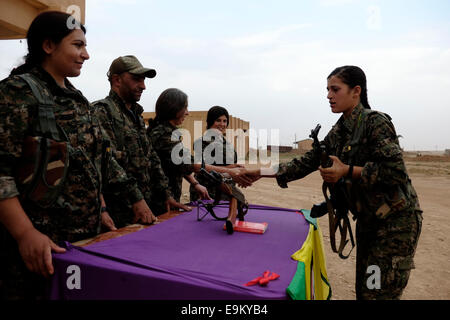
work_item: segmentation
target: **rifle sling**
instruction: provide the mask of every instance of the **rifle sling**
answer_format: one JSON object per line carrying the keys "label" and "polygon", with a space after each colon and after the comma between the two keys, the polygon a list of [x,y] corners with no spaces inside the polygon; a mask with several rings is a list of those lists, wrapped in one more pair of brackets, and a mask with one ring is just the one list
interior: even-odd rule
{"label": "rifle sling", "polygon": [[[50,138],[57,141],[64,141],[64,138],[67,138],[64,131],[61,137],[54,114],[54,107],[55,103],[53,97],[49,91],[36,79],[34,75],[27,73],[18,76],[22,79],[28,84],[31,89],[34,96],[38,101],[38,112],[37,127],[38,131],[42,132],[45,137]],[[63,129],[59,128],[61,130]]]}
{"label": "rifle sling", "polygon": [[[322,186],[322,190],[326,201],[328,213],[329,220],[329,224],[330,242],[333,252],[338,253],[339,257],[343,259],[347,259],[355,246],[353,234],[351,228],[350,222],[347,215],[336,215],[336,212],[332,204],[330,199],[327,194],[327,189],[329,189],[329,185],[324,182]],[[349,234],[352,247],[347,255],[344,255],[343,252],[345,247],[348,242],[347,237],[347,229]],[[338,228],[341,235],[339,249],[336,249],[336,232]]]}

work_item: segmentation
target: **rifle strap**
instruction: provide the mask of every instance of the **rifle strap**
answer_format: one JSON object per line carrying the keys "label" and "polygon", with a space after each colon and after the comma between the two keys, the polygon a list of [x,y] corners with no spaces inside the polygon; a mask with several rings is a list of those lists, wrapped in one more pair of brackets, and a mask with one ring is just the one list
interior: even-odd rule
{"label": "rifle strap", "polygon": [[[328,196],[327,191],[330,187],[325,181],[322,185],[322,189],[323,193],[327,206],[329,221],[330,244],[333,252],[338,253],[339,257],[343,259],[347,259],[351,253],[355,245],[353,234],[351,229],[351,225],[349,220],[348,215],[337,215],[335,210],[329,197]],[[349,240],[347,240],[347,230],[349,234],[352,247],[347,255],[343,254],[344,249]],[[336,232],[338,228],[341,235],[339,249],[336,248]]]}
{"label": "rifle strap", "polygon": [[334,229],[335,223],[334,218],[335,216],[334,209],[332,205],[331,201],[327,194],[328,184],[324,182],[322,185],[322,191],[326,202],[328,213],[330,240],[331,247],[333,252],[338,252],[336,248],[335,233],[335,227]]}
{"label": "rifle strap", "polygon": [[[351,227],[350,222],[348,215],[345,215],[339,219],[338,223],[341,234],[341,240],[338,252],[340,258],[345,259],[347,259],[350,255],[355,246],[355,243]],[[344,249],[349,240],[347,240],[347,229],[349,234],[352,247],[347,255],[343,254]],[[341,226],[341,222],[342,220],[342,224]]]}
{"label": "rifle strap", "polygon": [[56,141],[63,141],[67,137],[63,131],[62,137],[59,131],[63,129],[58,130],[57,124],[53,110],[55,105],[54,99],[52,95],[47,88],[45,88],[37,78],[29,73],[18,75],[28,84],[31,89],[33,94],[38,101],[39,105],[38,108],[37,131],[42,133],[46,137],[52,139]]}

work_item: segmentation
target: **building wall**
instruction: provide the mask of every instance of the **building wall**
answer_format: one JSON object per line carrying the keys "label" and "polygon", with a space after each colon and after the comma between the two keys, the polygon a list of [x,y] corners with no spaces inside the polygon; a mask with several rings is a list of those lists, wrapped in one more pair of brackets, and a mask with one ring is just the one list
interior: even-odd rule
{"label": "building wall", "polygon": [[279,153],[287,153],[292,151],[293,147],[289,146],[277,146],[267,145],[267,149],[268,151],[272,151],[273,148],[277,148]]}
{"label": "building wall", "polygon": [[[201,137],[206,130],[207,111],[189,111],[189,115],[183,122],[182,128],[186,130],[186,134],[183,134],[183,144],[193,152],[193,144],[196,139]],[[227,136],[228,141],[235,144],[234,146],[238,154],[241,158],[245,158],[249,151],[249,133],[250,123],[234,116],[230,115],[230,119],[228,129],[233,130],[228,132],[233,136]],[[144,112],[143,115],[145,121],[148,125],[148,119],[156,117],[154,112]]]}
{"label": "building wall", "polygon": [[313,140],[311,139],[304,139],[306,140],[297,141],[296,143],[298,147],[297,148],[299,152],[306,152],[312,149]]}
{"label": "building wall", "polygon": [[67,12],[69,8],[74,8],[77,10],[68,12],[72,14],[78,19],[78,15],[82,23],[85,24],[85,0],[0,0],[0,39],[21,39],[26,38],[27,31],[33,19],[40,13],[44,11],[54,10]]}

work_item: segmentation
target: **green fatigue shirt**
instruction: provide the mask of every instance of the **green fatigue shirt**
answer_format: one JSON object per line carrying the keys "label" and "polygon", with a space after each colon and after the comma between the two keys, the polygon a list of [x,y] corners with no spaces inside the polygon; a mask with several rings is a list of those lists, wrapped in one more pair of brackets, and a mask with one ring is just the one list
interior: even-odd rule
{"label": "green fatigue shirt", "polygon": [[[148,134],[152,144],[158,155],[161,161],[161,165],[165,174],[169,180],[169,186],[175,200],[179,202],[181,197],[183,176],[191,174],[193,171],[193,158],[189,149],[183,147],[181,134],[174,133],[177,129],[167,121],[157,124],[153,127],[149,127]],[[172,152],[174,155],[174,159],[172,159]],[[160,203],[160,207],[164,204]],[[175,137],[172,137],[173,132]],[[155,199],[156,202],[160,199]]]}
{"label": "green fatigue shirt", "polygon": [[[343,163],[348,164],[350,160],[353,165],[363,167],[360,180],[353,180],[351,201],[357,205],[358,219],[370,220],[375,216],[382,219],[398,212],[420,210],[417,194],[412,185],[403,160],[402,153],[394,126],[387,116],[379,112],[370,112],[363,123],[359,120],[364,108],[360,103],[346,120],[343,115],[332,128],[325,138],[324,142],[330,155],[336,155]],[[277,175],[277,182],[282,187],[287,187],[287,182],[299,179],[318,169],[321,162],[317,152],[311,150],[302,157],[280,165]],[[353,133],[359,125],[365,126],[362,136],[358,140],[358,144],[352,148],[358,148],[352,159],[349,159],[350,143],[353,139]]]}
{"label": "green fatigue shirt", "polygon": [[61,88],[49,74],[40,67],[36,67],[30,72],[38,78],[54,97],[55,105],[53,110],[57,124],[62,127],[69,139],[69,167],[65,183],[57,200],[50,208],[41,209],[29,200],[23,199],[19,196],[24,190],[24,186],[19,184],[16,179],[17,165],[23,152],[22,147],[25,136],[29,135],[36,136],[34,121],[37,116],[37,101],[27,83],[15,75],[0,81],[0,199],[10,198],[18,196],[25,211],[35,227],[55,241],[65,240],[73,242],[96,234],[100,223],[100,200],[99,196],[102,190],[102,182],[106,181],[122,190],[122,195],[134,201],[142,200],[142,195],[138,189],[135,180],[127,178],[126,174],[114,159],[109,158],[107,165],[106,177],[101,177],[102,171],[103,147],[107,139],[87,99],[66,80],[66,88]]}
{"label": "green fatigue shirt", "polygon": [[[146,134],[146,130],[144,121],[142,114],[144,110],[142,106],[136,103],[134,103],[129,110],[122,99],[112,90],[105,99],[94,102],[95,114],[100,120],[102,126],[111,140],[113,153],[118,162],[126,172],[128,176],[135,178],[138,184],[138,186],[149,206],[152,199],[152,192],[161,197],[161,201],[165,201],[172,196],[169,189],[169,181],[162,169],[160,160]],[[131,203],[126,199],[119,199],[109,188],[105,194],[105,200],[109,210],[131,210]],[[131,215],[131,219],[119,218],[123,223],[129,223],[133,217]]]}
{"label": "green fatigue shirt", "polygon": [[[209,129],[204,136],[194,141],[195,162],[201,161],[202,157],[206,165],[207,164],[217,166],[225,166],[237,163],[237,154],[234,148],[222,134],[208,134]],[[216,187],[207,180],[195,173],[195,177],[200,184],[206,187],[211,198],[215,199],[216,195]],[[190,190],[190,200],[195,201],[199,199],[199,195],[191,185]],[[229,200],[229,196],[222,195],[221,200]]]}

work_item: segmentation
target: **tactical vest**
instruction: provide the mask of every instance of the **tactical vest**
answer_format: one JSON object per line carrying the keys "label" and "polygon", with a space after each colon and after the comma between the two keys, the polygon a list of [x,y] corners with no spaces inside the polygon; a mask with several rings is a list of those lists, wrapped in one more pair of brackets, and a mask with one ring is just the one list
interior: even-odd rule
{"label": "tactical vest", "polygon": [[57,124],[53,110],[55,105],[54,99],[49,91],[38,78],[31,74],[27,73],[18,76],[27,83],[38,102],[37,111],[37,116],[32,125],[32,130],[33,136],[26,136],[24,140],[22,154],[17,167],[17,179],[20,185],[24,185],[24,190],[21,194],[21,199],[27,199],[42,208],[48,208],[55,202],[59,195],[65,182],[69,165],[68,138],[63,129]]}

